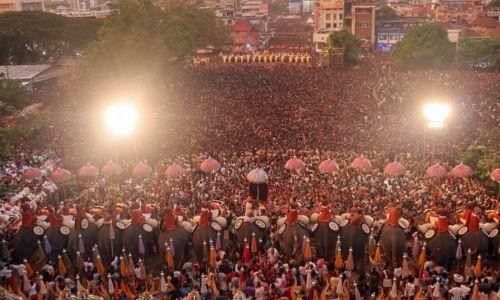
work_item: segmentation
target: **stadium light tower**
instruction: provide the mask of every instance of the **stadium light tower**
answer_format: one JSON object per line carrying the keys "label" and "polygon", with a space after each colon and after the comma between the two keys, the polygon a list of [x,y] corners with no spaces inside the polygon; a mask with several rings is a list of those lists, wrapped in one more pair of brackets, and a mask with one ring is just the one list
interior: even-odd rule
{"label": "stadium light tower", "polygon": [[104,119],[105,125],[108,131],[114,135],[119,136],[123,136],[130,135],[135,129],[138,120],[139,114],[134,104],[126,102],[115,104],[107,108],[104,114]]}
{"label": "stadium light tower", "polygon": [[450,106],[445,104],[439,103],[428,103],[423,106],[423,115],[427,120],[427,124],[429,128],[440,128],[444,127],[445,121],[449,118],[451,111]]}

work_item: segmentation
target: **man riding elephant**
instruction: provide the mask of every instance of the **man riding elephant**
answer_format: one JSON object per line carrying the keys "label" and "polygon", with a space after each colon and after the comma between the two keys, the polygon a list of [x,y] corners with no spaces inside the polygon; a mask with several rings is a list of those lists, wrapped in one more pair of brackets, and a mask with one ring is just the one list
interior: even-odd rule
{"label": "man riding elephant", "polygon": [[146,220],[140,205],[138,202],[134,202],[131,206],[131,224],[124,231],[122,237],[123,247],[133,256],[134,260],[138,260],[142,256],[153,253],[154,248],[154,244],[153,240],[154,236],[154,226],[148,223],[155,222],[156,224],[156,220]]}
{"label": "man riding elephant", "polygon": [[[183,264],[184,260],[185,252],[189,239],[189,233],[190,227],[189,223],[184,221],[183,222],[179,222],[178,218],[173,212],[171,208],[166,208],[163,214],[163,222],[160,234],[158,240],[158,245],[162,255],[167,255],[167,248],[170,248],[173,258],[176,269]],[[187,223],[189,224],[181,224],[183,223]]]}
{"label": "man riding elephant", "polygon": [[210,241],[215,242],[217,238],[217,233],[226,227],[227,223],[226,219],[220,215],[221,208],[219,203],[210,205],[205,200],[201,204],[200,214],[192,219],[192,223],[195,228],[193,232],[192,241],[197,258],[199,261],[203,261],[204,257],[204,252],[203,248],[206,247],[206,253],[209,251]]}
{"label": "man riding elephant", "polygon": [[479,207],[475,207],[473,202],[468,202],[466,208],[466,210],[461,214],[460,218],[464,220],[465,222],[464,226],[458,230],[458,235],[462,241],[462,245],[465,250],[471,249],[473,255],[480,254],[484,257],[487,255],[489,246],[489,238],[480,228],[480,211]]}
{"label": "man riding elephant", "polygon": [[310,236],[310,231],[306,228],[309,222],[309,218],[303,215],[299,215],[299,205],[295,202],[290,202],[286,216],[277,220],[278,229],[278,233],[277,237],[280,243],[280,245],[287,259],[294,258],[300,258],[303,254],[301,250],[302,240]]}
{"label": "man riding elephant", "polygon": [[45,243],[49,243],[50,251],[51,249],[50,255],[53,261],[56,261],[57,256],[61,254],[63,249],[67,247],[68,240],[68,236],[70,232],[70,228],[66,227],[62,229],[63,223],[63,218],[52,206],[48,206],[48,219],[50,227],[46,230],[45,235],[47,239]]}
{"label": "man riding elephant", "polygon": [[93,248],[97,241],[97,237],[98,227],[88,216],[83,206],[77,205],[75,208],[74,223],[74,227],[71,231],[68,238],[68,253],[71,259],[75,261],[77,252],[80,252],[80,254],[84,260],[92,258],[92,253],[91,249]]}
{"label": "man riding elephant", "polygon": [[438,215],[438,220],[435,224],[435,230],[438,232],[432,232],[431,229],[424,234],[428,241],[428,246],[432,255],[437,263],[445,268],[449,268],[454,260],[455,256],[454,254],[457,247],[457,243],[454,237],[450,234],[449,229],[449,212],[447,208],[442,207],[436,211]]}
{"label": "man riding elephant", "polygon": [[13,241],[14,250],[13,257],[14,262],[21,262],[25,259],[30,259],[33,254],[37,248],[37,244],[38,236],[33,232],[34,227],[37,223],[37,218],[31,207],[28,202],[22,205],[21,220],[21,226],[19,230],[15,235]]}
{"label": "man riding elephant", "polygon": [[117,253],[121,252],[122,246],[123,230],[117,226],[117,221],[122,211],[122,209],[110,203],[107,207],[105,211],[103,211],[104,217],[97,221],[99,228],[97,235],[97,243],[101,258],[103,262],[107,263],[111,262]]}
{"label": "man riding elephant", "polygon": [[325,199],[321,204],[316,213],[311,214],[311,222],[313,223],[310,227],[315,246],[318,253],[318,257],[323,258],[327,260],[331,260],[335,253],[336,249],[335,249],[337,240],[339,233],[339,226],[333,220],[333,213]]}
{"label": "man riding elephant", "polygon": [[397,202],[393,201],[388,205],[387,210],[387,220],[384,225],[380,226],[380,240],[387,262],[388,266],[390,266],[394,269],[401,266],[405,248],[406,242],[406,236],[403,230],[400,225],[400,221],[401,219],[399,213],[400,206]]}
{"label": "man riding elephant", "polygon": [[362,209],[357,207],[353,207],[348,217],[349,221],[346,225],[342,224],[340,233],[341,235],[341,250],[345,260],[349,253],[350,248],[352,248],[354,261],[356,266],[362,266],[364,262],[365,246],[368,243],[369,227],[365,222],[365,217]]}

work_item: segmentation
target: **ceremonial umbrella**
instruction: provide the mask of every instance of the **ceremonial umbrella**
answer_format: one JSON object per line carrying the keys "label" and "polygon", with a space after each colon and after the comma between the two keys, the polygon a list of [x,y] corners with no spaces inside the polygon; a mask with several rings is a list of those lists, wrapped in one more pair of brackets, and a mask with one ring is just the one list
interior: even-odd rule
{"label": "ceremonial umbrella", "polygon": [[431,166],[427,169],[426,173],[429,177],[442,178],[447,177],[448,175],[448,173],[445,167],[444,167],[439,164],[436,164]]}
{"label": "ceremonial umbrella", "polygon": [[470,167],[461,163],[462,164],[460,164],[452,169],[450,173],[451,173],[452,176],[462,177],[464,178],[472,176],[474,172]]}
{"label": "ceremonial umbrella", "polygon": [[38,168],[33,167],[29,168],[23,173],[22,178],[24,180],[33,180],[39,178],[43,176],[43,172]]}
{"label": "ceremonial umbrella", "polygon": [[50,177],[53,182],[60,183],[68,180],[71,178],[71,174],[70,172],[66,170],[61,168],[57,168],[50,176]]}
{"label": "ceremonial umbrella", "polygon": [[404,175],[404,174],[406,171],[405,167],[401,164],[395,161],[395,162],[388,163],[384,169],[384,174],[388,176],[399,176]]}
{"label": "ceremonial umbrella", "polygon": [[269,181],[268,175],[265,170],[258,168],[251,170],[247,175],[247,177],[248,181],[252,183],[259,184],[265,183]]}
{"label": "ceremonial umbrella", "polygon": [[78,172],[78,175],[81,177],[94,177],[98,175],[98,170],[95,166],[87,164],[87,165],[82,167]]}
{"label": "ceremonial umbrella", "polygon": [[168,177],[178,177],[184,174],[185,173],[185,169],[182,166],[178,165],[170,165],[165,171],[165,175]]}
{"label": "ceremonial umbrella", "polygon": [[491,179],[497,182],[500,182],[500,168],[496,168],[498,169],[493,170],[491,174]]}
{"label": "ceremonial umbrella", "polygon": [[288,160],[285,165],[285,168],[289,170],[300,170],[304,168],[305,167],[305,163],[300,159],[295,156],[294,157]]}
{"label": "ceremonial umbrella", "polygon": [[206,159],[205,159],[200,166],[200,170],[204,172],[205,173],[210,173],[214,171],[216,171],[221,167],[220,163],[216,160],[210,157]]}
{"label": "ceremonial umbrella", "polygon": [[352,167],[360,171],[367,171],[371,169],[372,167],[371,162],[367,159],[363,157],[358,157],[360,158],[356,158],[351,164],[351,168]]}
{"label": "ceremonial umbrella", "polygon": [[339,171],[339,167],[335,160],[327,159],[319,164],[319,170],[323,173],[332,173],[337,172]]}
{"label": "ceremonial umbrella", "polygon": [[109,162],[105,164],[101,169],[102,174],[107,175],[114,175],[121,174],[122,170],[122,168],[119,164],[111,162]]}
{"label": "ceremonial umbrella", "polygon": [[152,171],[152,167],[144,163],[140,163],[134,167],[132,173],[133,176],[137,178],[144,178],[148,177],[151,173]]}

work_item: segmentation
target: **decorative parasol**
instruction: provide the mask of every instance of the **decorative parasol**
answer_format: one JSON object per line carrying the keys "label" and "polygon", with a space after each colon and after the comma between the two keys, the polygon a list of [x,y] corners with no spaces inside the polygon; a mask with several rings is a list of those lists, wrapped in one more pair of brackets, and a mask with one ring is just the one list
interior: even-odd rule
{"label": "decorative parasol", "polygon": [[496,168],[498,169],[493,170],[491,174],[491,178],[493,181],[500,182],[500,168]]}
{"label": "decorative parasol", "polygon": [[173,166],[169,166],[165,171],[165,175],[168,177],[178,177],[184,174],[186,171],[182,166],[178,165],[171,165]]}
{"label": "decorative parasol", "polygon": [[210,157],[206,159],[205,159],[200,166],[200,170],[204,172],[205,173],[210,173],[214,171],[216,171],[221,167],[220,163],[216,160]]}
{"label": "decorative parasol", "polygon": [[371,169],[372,167],[371,163],[368,159],[363,157],[358,157],[360,158],[356,158],[351,164],[351,167],[360,171],[367,171]]}
{"label": "decorative parasol", "polygon": [[70,179],[71,178],[71,174],[70,172],[66,170],[61,168],[57,168],[50,176],[50,177],[52,181],[57,183],[61,183]]}
{"label": "decorative parasol", "polygon": [[288,160],[285,165],[285,168],[289,170],[300,170],[304,168],[305,167],[305,163],[300,159],[295,156],[294,157]]}
{"label": "decorative parasol", "polygon": [[442,178],[447,177],[448,175],[448,173],[445,167],[444,167],[439,164],[436,164],[431,166],[427,169],[426,173],[429,177]]}
{"label": "decorative parasol", "polygon": [[122,168],[119,164],[111,162],[109,162],[105,164],[101,169],[102,174],[107,175],[117,175],[122,173]]}
{"label": "decorative parasol", "polygon": [[265,171],[265,170],[258,168],[252,170],[247,174],[247,178],[250,183],[260,184],[265,183],[267,183],[269,179],[268,175]]}
{"label": "decorative parasol", "polygon": [[99,171],[98,170],[95,166],[88,164],[87,165],[82,167],[78,172],[78,175],[81,177],[93,177],[97,176]]}
{"label": "decorative parasol", "polygon": [[339,171],[339,165],[334,161],[336,160],[327,159],[319,164],[319,170],[323,173],[334,173]]}
{"label": "decorative parasol", "polygon": [[134,167],[132,172],[132,176],[136,178],[144,178],[148,177],[151,173],[152,171],[152,167],[144,163],[140,163]]}
{"label": "decorative parasol", "polygon": [[401,164],[395,161],[386,165],[386,166],[384,169],[384,174],[388,176],[402,176],[406,172],[406,168]]}
{"label": "decorative parasol", "polygon": [[466,178],[472,176],[474,172],[470,167],[461,163],[462,164],[460,164],[452,169],[450,173],[453,176]]}

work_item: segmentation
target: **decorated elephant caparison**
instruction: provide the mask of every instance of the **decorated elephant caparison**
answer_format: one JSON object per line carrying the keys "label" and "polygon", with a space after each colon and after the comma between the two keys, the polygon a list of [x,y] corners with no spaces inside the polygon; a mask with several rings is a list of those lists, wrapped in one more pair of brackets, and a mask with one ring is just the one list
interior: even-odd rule
{"label": "decorated elephant caparison", "polygon": [[[68,235],[63,235],[61,232],[60,227],[49,227],[45,232],[44,239],[46,238],[50,246],[50,253],[45,253],[50,255],[51,260],[55,262],[57,260],[57,256],[61,254],[68,244]],[[45,245],[46,241],[45,240],[41,243],[45,246],[43,247],[46,248]],[[47,249],[44,250],[47,251]]]}
{"label": "decorated elephant caparison", "polygon": [[278,232],[276,236],[278,241],[287,261],[291,259],[302,259],[303,255],[301,246],[304,238],[310,238],[310,231],[306,227],[299,223],[293,224],[283,224],[282,226],[286,225],[286,227],[282,233]]}
{"label": "decorated elephant caparison", "polygon": [[[238,250],[243,251],[245,244],[245,240],[250,244],[254,235],[257,242],[261,240],[264,244],[267,240],[268,235],[268,231],[264,226],[260,227],[254,222],[246,221],[246,222],[242,220],[237,222],[235,226],[235,230],[237,235],[237,240]],[[241,224],[237,223],[241,222]]]}
{"label": "decorated elephant caparison", "polygon": [[380,230],[380,242],[383,252],[384,250],[386,261],[388,266],[390,266],[394,269],[398,267],[401,267],[407,239],[406,240],[406,235],[402,228],[398,226],[394,226],[387,224],[383,224]]}
{"label": "decorated elephant caparison", "polygon": [[79,251],[82,259],[86,260],[92,258],[92,249],[97,241],[98,226],[93,222],[88,222],[88,226],[84,229],[78,228],[71,229],[68,239],[67,251],[70,258],[73,262],[76,261],[76,255]]}
{"label": "decorated elephant caparison", "polygon": [[471,254],[475,256],[479,254],[483,257],[487,257],[489,246],[489,237],[480,230],[478,231],[469,231],[460,237],[462,244],[463,249],[466,251],[471,248]]}
{"label": "decorated elephant caparison", "polygon": [[365,246],[368,241],[368,233],[365,232],[360,225],[356,225],[351,223],[349,223],[342,227],[340,231],[341,237],[341,244],[342,256],[346,260],[349,253],[350,248],[354,249],[353,250],[353,256],[354,262],[356,267],[363,265],[365,256]]}
{"label": "decorated elephant caparison", "polygon": [[[116,256],[120,253],[122,248],[123,230],[118,227],[110,222],[102,224],[97,233],[97,244],[101,258],[104,263],[109,264],[113,259]],[[114,234],[114,238],[111,240],[112,234]],[[111,226],[113,227],[111,232]]]}
{"label": "decorated elephant caparison", "polygon": [[317,251],[318,258],[322,258],[328,261],[332,260],[335,254],[335,250],[337,241],[339,236],[339,226],[334,222],[319,221],[311,226],[311,235],[313,239],[313,243]]}
{"label": "decorated elephant caparison", "polygon": [[198,225],[195,229],[192,234],[192,242],[196,257],[199,262],[203,262],[204,257],[203,252],[204,246],[208,254],[209,253],[210,241],[212,241],[212,243],[216,243],[217,235],[217,231],[210,226],[205,227]]}
{"label": "decorated elephant caparison", "polygon": [[457,247],[457,242],[455,238],[448,232],[437,232],[433,237],[427,240],[427,246],[435,262],[441,266],[447,268],[451,267],[452,264],[455,259],[455,255]]}
{"label": "decorated elephant caparison", "polygon": [[166,247],[173,247],[173,255],[174,265],[177,270],[181,267],[184,262],[185,258],[185,251],[189,241],[189,232],[184,229],[180,226],[176,226],[174,230],[163,230],[159,233],[158,240],[158,249],[160,249],[161,257],[165,259],[162,260],[165,261]]}
{"label": "decorated elephant caparison", "polygon": [[37,249],[37,241],[39,241],[39,236],[36,235],[33,230],[33,227],[25,227],[21,226],[18,232],[14,235],[13,242],[14,251],[13,254],[13,260],[15,263],[19,263],[26,259],[30,259]]}
{"label": "decorated elephant caparison", "polygon": [[143,259],[147,257],[153,253],[155,244],[154,239],[154,231],[148,232],[144,230],[142,224],[132,224],[125,229],[122,236],[122,244],[126,251],[132,255],[134,261],[138,261],[139,257]]}

